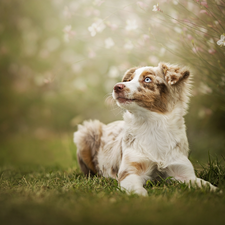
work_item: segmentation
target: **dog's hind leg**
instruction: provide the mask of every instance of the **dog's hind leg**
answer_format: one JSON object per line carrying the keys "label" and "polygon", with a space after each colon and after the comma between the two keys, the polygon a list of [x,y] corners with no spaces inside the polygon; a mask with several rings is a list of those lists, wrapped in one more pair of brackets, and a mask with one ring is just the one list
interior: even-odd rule
{"label": "dog's hind leg", "polygon": [[77,157],[79,165],[82,171],[85,175],[94,174],[98,173],[97,157],[101,143],[102,131],[103,124],[100,122],[96,120],[92,121],[85,121],[82,125],[78,125],[78,131],[74,133],[74,141],[77,147]]}

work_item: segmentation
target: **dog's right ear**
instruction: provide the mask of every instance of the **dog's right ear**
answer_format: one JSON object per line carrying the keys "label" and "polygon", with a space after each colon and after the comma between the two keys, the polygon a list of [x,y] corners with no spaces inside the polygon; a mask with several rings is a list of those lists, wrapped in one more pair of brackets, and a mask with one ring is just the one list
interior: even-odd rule
{"label": "dog's right ear", "polygon": [[122,82],[127,82],[132,80],[134,76],[134,74],[136,70],[138,67],[134,67],[126,71],[122,79]]}
{"label": "dog's right ear", "polygon": [[178,66],[165,63],[159,63],[158,67],[160,68],[161,72],[163,75],[165,80],[168,84],[172,86],[175,85],[179,84],[179,83],[187,81],[190,74],[190,72],[187,68]]}

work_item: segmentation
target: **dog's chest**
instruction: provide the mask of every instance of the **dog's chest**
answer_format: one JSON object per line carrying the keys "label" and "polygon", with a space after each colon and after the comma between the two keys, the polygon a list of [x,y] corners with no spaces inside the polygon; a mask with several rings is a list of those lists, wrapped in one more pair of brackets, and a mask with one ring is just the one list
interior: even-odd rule
{"label": "dog's chest", "polygon": [[165,161],[171,157],[175,150],[177,151],[183,139],[183,134],[182,130],[178,131],[177,131],[172,128],[159,127],[155,127],[151,126],[153,127],[144,128],[144,130],[139,129],[137,133],[136,128],[135,130],[129,129],[125,133],[125,135],[123,143],[123,147],[126,152],[126,149],[131,149],[136,152],[144,155],[152,161],[157,162],[162,161],[166,162]]}

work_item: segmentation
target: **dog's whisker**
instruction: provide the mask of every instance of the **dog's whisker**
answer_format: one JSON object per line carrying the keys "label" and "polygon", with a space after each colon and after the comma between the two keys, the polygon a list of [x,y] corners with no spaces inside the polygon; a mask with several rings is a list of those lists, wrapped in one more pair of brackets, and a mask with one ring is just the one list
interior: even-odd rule
{"label": "dog's whisker", "polygon": [[119,116],[117,115],[122,114],[123,110],[119,107],[118,106],[116,103],[116,102],[113,98],[111,94],[111,92],[108,97],[106,97],[105,101],[106,105],[110,107],[110,111],[112,111],[114,115],[115,116]]}
{"label": "dog's whisker", "polygon": [[109,96],[105,98],[105,101],[106,105],[113,105],[115,101],[112,96],[113,95],[109,95]]}
{"label": "dog's whisker", "polygon": [[124,110],[123,110],[118,107],[117,107],[112,110],[111,111],[113,112],[114,116],[119,116],[117,115],[123,114]]}

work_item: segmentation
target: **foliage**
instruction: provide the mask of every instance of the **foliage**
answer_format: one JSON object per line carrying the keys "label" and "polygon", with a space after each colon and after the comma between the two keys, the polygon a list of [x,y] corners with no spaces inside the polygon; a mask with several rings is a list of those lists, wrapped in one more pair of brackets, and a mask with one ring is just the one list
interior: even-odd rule
{"label": "foliage", "polygon": [[206,166],[202,166],[203,169],[197,172],[198,176],[202,177],[202,178],[211,182],[212,183],[216,184],[216,185],[220,184],[224,184],[225,180],[224,177],[225,179],[224,167],[223,167],[225,159],[223,157],[220,161],[218,158],[214,159],[211,159],[211,157],[209,154],[208,165]]}
{"label": "foliage", "polygon": [[[111,91],[115,83],[120,80],[123,73],[130,67],[146,65],[157,65],[159,61],[165,61],[188,65],[193,72],[195,83],[193,90],[194,99],[200,99],[200,101],[193,100],[193,104],[199,115],[200,119],[207,119],[221,114],[224,121],[224,52],[223,39],[219,42],[221,47],[217,44],[224,31],[224,1],[164,0],[157,1],[152,0],[138,1],[117,0],[113,1],[87,0],[81,1],[67,0],[37,1],[33,0],[25,1],[1,0],[0,5],[0,23],[1,45],[0,54],[2,59],[0,63],[1,80],[0,130],[6,134],[13,132],[30,132],[37,133],[41,129],[47,132],[53,131],[72,131],[77,124],[86,118],[98,118],[106,122],[118,119],[117,115],[109,111],[104,104],[104,100]],[[216,119],[209,126],[214,126]],[[206,99],[203,105],[202,100]]]}
{"label": "foliage", "polygon": [[[107,1],[93,1],[92,7],[89,0],[79,4],[69,1],[63,12],[68,24],[64,29],[65,39],[72,48],[81,39],[85,44],[87,55],[93,61],[98,61],[99,58],[106,58],[116,66],[109,67],[108,77],[113,78],[117,78],[127,67],[135,65],[155,65],[160,61],[167,61],[179,63],[190,66],[195,75],[196,81],[200,82],[200,88],[196,89],[197,94],[202,93],[210,93],[215,92],[222,103],[224,103],[224,93],[225,66],[223,62],[225,50],[224,29],[223,25],[225,21],[225,1],[179,0],[168,1],[162,0],[156,5],[155,1],[128,1],[124,0],[111,2]],[[82,22],[78,24],[74,18],[81,18]],[[85,18],[81,15],[87,15]],[[89,79],[87,75],[87,83]]]}

